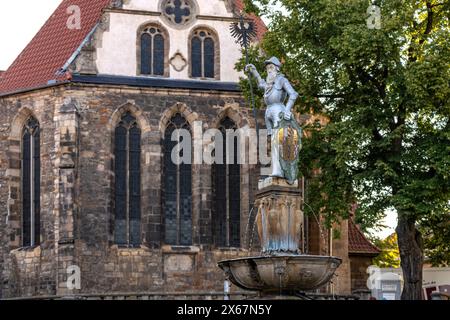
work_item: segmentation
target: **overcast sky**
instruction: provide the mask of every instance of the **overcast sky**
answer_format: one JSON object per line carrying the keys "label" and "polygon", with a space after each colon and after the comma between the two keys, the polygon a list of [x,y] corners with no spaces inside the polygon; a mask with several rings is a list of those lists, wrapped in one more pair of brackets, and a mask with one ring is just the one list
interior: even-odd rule
{"label": "overcast sky", "polygon": [[6,70],[9,66],[25,47],[61,2],[63,0],[16,0],[12,1],[2,1],[0,12],[0,42],[2,45],[0,51],[0,70]]}
{"label": "overcast sky", "polygon": [[[12,1],[2,1],[0,13],[0,42],[2,46],[0,50],[0,70],[6,70],[9,66],[25,47],[61,2],[63,0],[16,0]],[[396,225],[396,213],[390,212],[384,222],[389,228],[377,233],[378,236],[385,237],[389,235],[393,232]]]}

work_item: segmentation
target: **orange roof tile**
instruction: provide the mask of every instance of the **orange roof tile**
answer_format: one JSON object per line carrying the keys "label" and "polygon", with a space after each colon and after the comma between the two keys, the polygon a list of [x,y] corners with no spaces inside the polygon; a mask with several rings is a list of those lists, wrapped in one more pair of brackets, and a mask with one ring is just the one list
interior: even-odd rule
{"label": "orange roof tile", "polygon": [[[110,0],[64,0],[31,41],[3,75],[0,84],[0,92],[5,93],[27,88],[31,88],[46,85],[48,81],[56,79],[56,72],[66,63],[95,25],[101,16],[102,11],[110,2]],[[68,7],[75,5],[80,6],[81,12],[81,30],[67,28],[67,22],[70,16],[67,12]]]}
{"label": "orange roof tile", "polygon": [[358,254],[377,255],[382,251],[371,243],[364,235],[361,230],[360,230],[352,219],[348,219],[348,242],[349,240],[348,249],[350,254]]}

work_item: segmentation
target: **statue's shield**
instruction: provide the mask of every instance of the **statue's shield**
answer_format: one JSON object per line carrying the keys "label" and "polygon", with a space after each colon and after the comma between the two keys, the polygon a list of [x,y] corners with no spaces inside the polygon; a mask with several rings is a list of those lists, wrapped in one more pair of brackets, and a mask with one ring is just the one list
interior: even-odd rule
{"label": "statue's shield", "polygon": [[277,135],[280,159],[280,164],[286,179],[289,184],[293,184],[298,177],[298,172],[299,154],[302,147],[302,129],[293,117],[289,120],[282,119],[277,131]]}

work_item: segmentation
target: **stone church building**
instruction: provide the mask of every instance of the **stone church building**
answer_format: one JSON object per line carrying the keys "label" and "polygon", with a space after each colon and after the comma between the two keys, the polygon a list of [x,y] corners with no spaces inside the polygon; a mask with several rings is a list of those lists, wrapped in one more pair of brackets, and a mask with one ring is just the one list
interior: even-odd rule
{"label": "stone church building", "polygon": [[[258,252],[256,240],[252,241],[253,206],[260,170],[256,165],[187,164],[177,165],[171,161],[171,133],[180,127],[192,131],[194,121],[202,121],[203,128],[234,129],[255,126],[255,121],[238,85],[240,74],[234,67],[241,55],[240,47],[231,36],[229,27],[243,6],[241,0],[64,0],[8,70],[0,73],[0,298],[125,295],[164,298],[222,299],[225,276],[217,266],[219,260],[249,256]],[[341,222],[341,238],[334,239],[326,232],[321,234],[315,219],[308,219],[308,254],[331,254],[344,259],[332,283],[323,292],[342,294],[365,288],[366,268],[378,250],[368,242],[352,220]],[[72,288],[67,285],[72,265],[81,270],[81,287]],[[262,21],[255,17],[259,40],[267,29]],[[251,295],[232,287],[232,297]]]}

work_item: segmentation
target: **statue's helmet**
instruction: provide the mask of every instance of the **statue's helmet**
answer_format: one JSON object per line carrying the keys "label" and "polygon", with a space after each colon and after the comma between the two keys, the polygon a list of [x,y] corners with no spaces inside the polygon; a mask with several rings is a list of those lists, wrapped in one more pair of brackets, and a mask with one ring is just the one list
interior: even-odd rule
{"label": "statue's helmet", "polygon": [[272,64],[279,68],[281,68],[282,64],[279,60],[278,58],[274,57],[270,58],[270,59],[265,61],[265,65],[268,66],[266,65]]}

